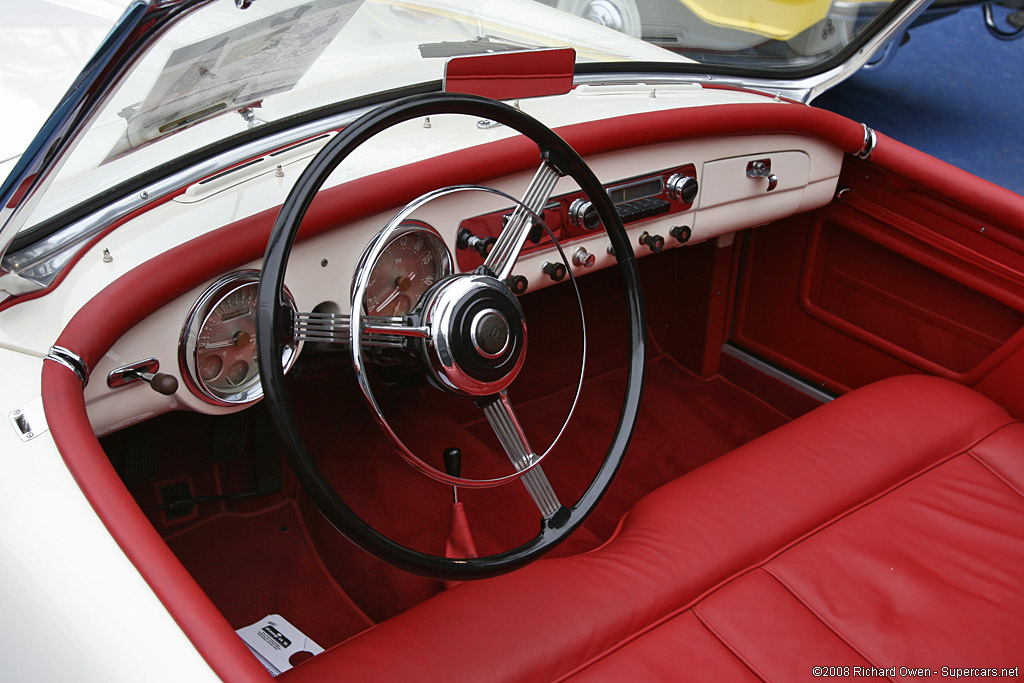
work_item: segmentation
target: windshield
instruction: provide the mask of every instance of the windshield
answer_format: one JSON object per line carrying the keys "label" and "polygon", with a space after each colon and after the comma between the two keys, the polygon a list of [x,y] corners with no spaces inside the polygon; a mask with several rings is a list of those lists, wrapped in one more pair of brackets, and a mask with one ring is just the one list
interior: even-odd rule
{"label": "windshield", "polygon": [[26,225],[26,229],[168,161],[294,115],[342,102],[356,103],[372,94],[441,81],[447,58],[462,54],[566,46],[575,47],[577,64],[648,65],[665,72],[695,73],[697,67],[786,75],[822,64],[853,41],[889,3],[846,0],[389,0],[215,0],[176,23],[140,60],[76,143]]}

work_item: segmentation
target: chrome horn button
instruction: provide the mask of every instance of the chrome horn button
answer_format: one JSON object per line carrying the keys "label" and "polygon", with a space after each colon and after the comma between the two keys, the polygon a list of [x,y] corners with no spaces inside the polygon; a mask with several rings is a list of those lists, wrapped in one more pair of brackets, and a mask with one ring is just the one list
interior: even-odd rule
{"label": "chrome horn button", "polygon": [[422,340],[423,354],[428,362],[431,380],[441,388],[460,394],[474,396],[487,396],[505,389],[516,377],[525,359],[527,333],[522,308],[513,292],[502,282],[492,277],[478,274],[470,274],[449,278],[440,282],[427,294],[423,310],[423,318],[430,330],[430,338]]}

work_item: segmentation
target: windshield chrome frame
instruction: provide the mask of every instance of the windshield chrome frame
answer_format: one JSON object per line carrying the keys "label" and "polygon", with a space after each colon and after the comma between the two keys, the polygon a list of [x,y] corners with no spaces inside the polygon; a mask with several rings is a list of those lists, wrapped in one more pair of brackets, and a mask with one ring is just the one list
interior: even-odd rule
{"label": "windshield chrome frame", "polygon": [[[4,254],[73,149],[80,133],[87,128],[113,95],[124,76],[132,70],[156,41],[180,18],[216,0],[134,0],[112,29],[0,187],[0,259]],[[38,290],[45,286],[0,267],[0,301],[16,295]]]}

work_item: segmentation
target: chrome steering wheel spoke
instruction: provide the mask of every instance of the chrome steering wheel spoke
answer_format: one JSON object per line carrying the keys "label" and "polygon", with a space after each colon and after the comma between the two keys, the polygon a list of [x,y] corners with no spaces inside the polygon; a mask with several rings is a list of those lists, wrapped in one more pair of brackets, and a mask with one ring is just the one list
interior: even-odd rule
{"label": "chrome steering wheel spoke", "polygon": [[[297,342],[303,341],[342,344],[351,344],[351,331],[350,316],[345,314],[324,312],[300,312],[295,315],[293,329],[293,339]],[[362,325],[361,344],[370,347],[403,348],[407,337],[426,337],[430,333],[422,326],[408,325],[404,318],[397,316],[364,316],[361,320]]]}
{"label": "chrome steering wheel spoke", "polygon": [[551,519],[562,506],[540,465],[536,464],[541,459],[532,448],[514,411],[506,391],[503,391],[482,403],[482,409],[490,425],[517,472],[527,471],[522,475],[521,480],[537,506],[545,520]]}
{"label": "chrome steering wheel spoke", "polygon": [[484,267],[499,280],[504,281],[511,275],[512,269],[534,224],[534,216],[541,214],[543,208],[550,198],[558,180],[563,174],[546,155],[525,192],[522,200],[515,208],[507,224],[502,231],[484,263]]}

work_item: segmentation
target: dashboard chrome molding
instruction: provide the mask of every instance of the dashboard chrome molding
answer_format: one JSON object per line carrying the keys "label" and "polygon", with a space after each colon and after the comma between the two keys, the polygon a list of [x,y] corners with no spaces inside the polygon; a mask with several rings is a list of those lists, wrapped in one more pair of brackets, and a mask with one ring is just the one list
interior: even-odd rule
{"label": "dashboard chrome molding", "polygon": [[63,347],[53,345],[44,359],[54,361],[75,373],[82,383],[83,389],[88,383],[90,372],[88,367],[79,355],[72,351]]}
{"label": "dashboard chrome molding", "polygon": [[870,158],[877,144],[877,135],[873,129],[862,123],[864,130],[864,141],[862,147],[856,154],[857,157],[861,159],[866,160]]}

